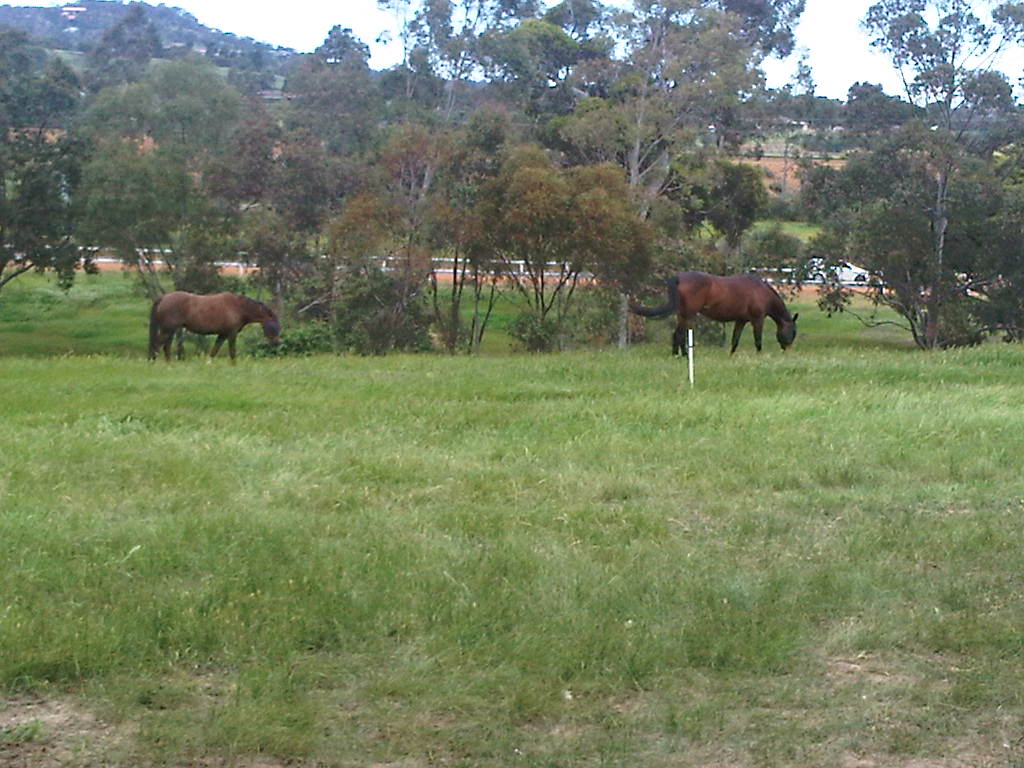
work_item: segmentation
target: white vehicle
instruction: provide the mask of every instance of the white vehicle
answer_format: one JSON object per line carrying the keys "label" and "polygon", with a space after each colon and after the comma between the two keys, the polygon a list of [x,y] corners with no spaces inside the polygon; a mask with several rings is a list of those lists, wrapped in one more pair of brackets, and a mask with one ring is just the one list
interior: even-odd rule
{"label": "white vehicle", "polygon": [[[865,286],[872,282],[870,273],[864,268],[842,261],[835,269],[835,277],[840,284],[851,286]],[[826,270],[822,259],[812,259],[807,266],[807,282],[816,283],[824,282],[826,277]]]}

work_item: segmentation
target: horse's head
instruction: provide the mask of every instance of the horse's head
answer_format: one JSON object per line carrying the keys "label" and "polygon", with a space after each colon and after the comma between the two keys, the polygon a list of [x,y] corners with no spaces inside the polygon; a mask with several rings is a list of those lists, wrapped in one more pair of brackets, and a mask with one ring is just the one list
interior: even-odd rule
{"label": "horse's head", "polygon": [[261,303],[260,305],[263,311],[263,316],[260,320],[264,336],[269,340],[273,342],[278,342],[281,330],[281,326],[276,314],[271,308],[266,305]]}
{"label": "horse's head", "polygon": [[777,323],[777,332],[776,337],[783,351],[793,344],[797,333],[796,321],[799,313],[795,313],[790,319],[784,319]]}

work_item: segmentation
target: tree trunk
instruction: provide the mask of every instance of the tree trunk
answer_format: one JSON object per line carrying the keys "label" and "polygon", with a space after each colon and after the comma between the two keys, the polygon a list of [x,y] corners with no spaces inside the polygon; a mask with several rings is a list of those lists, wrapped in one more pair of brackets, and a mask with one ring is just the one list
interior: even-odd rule
{"label": "tree trunk", "polygon": [[629,347],[629,319],[628,296],[624,293],[620,293],[620,309],[618,339],[618,349],[626,349]]}
{"label": "tree trunk", "polygon": [[943,300],[944,251],[946,235],[948,228],[947,196],[950,171],[947,167],[936,172],[936,200],[933,220],[934,234],[933,271],[930,283],[929,295],[926,302],[927,314],[925,321],[925,340],[927,348],[933,349],[941,345],[942,341],[939,336],[939,324]]}

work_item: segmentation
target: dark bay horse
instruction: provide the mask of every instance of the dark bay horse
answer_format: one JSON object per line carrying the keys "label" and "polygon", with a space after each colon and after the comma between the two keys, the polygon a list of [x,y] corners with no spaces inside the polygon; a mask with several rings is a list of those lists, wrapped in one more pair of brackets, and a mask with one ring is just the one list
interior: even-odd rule
{"label": "dark bay horse", "polygon": [[[217,338],[210,354],[211,359],[217,355],[224,340],[228,341],[230,358],[234,364],[236,355],[235,347],[237,334],[245,325],[255,322],[261,323],[264,335],[273,342],[278,339],[281,327],[275,312],[267,305],[244,296],[230,293],[221,293],[210,295],[199,295],[181,291],[173,291],[164,295],[153,304],[150,319],[149,358],[155,361],[159,347],[163,347],[165,357],[169,362],[171,343],[175,333],[182,329],[198,334],[216,334]],[[179,337],[178,358],[183,356],[182,341]]]}
{"label": "dark bay horse", "polygon": [[673,354],[685,354],[688,324],[698,313],[715,321],[734,322],[730,354],[735,353],[745,324],[749,322],[753,328],[756,349],[760,353],[762,346],[762,330],[765,317],[771,317],[777,325],[776,337],[783,351],[793,344],[796,334],[796,321],[799,314],[790,315],[781,297],[769,284],[753,274],[722,276],[690,271],[677,274],[668,280],[668,302],[660,307],[650,308],[630,303],[630,310],[638,315],[659,317],[675,312],[678,318],[677,327],[673,335]]}

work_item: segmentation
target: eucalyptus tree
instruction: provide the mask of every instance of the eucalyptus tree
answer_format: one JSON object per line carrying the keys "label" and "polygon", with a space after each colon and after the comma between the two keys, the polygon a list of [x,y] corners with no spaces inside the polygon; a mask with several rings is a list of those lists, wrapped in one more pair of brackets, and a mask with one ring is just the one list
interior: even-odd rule
{"label": "eucalyptus tree", "polygon": [[[785,31],[799,15],[803,3],[747,3],[748,10],[768,12],[762,16],[736,13],[743,4],[693,0],[636,0],[631,11],[614,14],[612,20],[620,54],[609,60],[583,60],[573,73],[572,85],[583,96],[573,113],[557,122],[561,148],[573,163],[613,162],[623,169],[638,218],[664,221],[673,218],[662,210],[687,194],[694,185],[694,173],[703,178],[710,173],[709,161],[738,141],[736,118],[752,90],[761,82],[760,63],[771,52],[788,50],[792,38]],[[626,296],[621,299],[620,345],[626,344],[628,316]],[[678,210],[677,219],[686,215],[685,210]]]}
{"label": "eucalyptus tree", "polygon": [[503,274],[528,305],[530,311],[522,316],[513,331],[530,349],[545,350],[561,344],[565,320],[582,277],[586,271],[614,281],[625,282],[649,268],[650,243],[648,226],[636,217],[622,171],[611,163],[561,169],[538,147],[522,147],[508,151],[499,175],[485,186],[480,203],[482,245],[501,261]]}
{"label": "eucalyptus tree", "polygon": [[484,201],[488,188],[500,171],[501,159],[507,145],[514,140],[508,111],[497,106],[478,110],[472,115],[466,127],[451,135],[450,148],[430,210],[428,242],[437,258],[430,271],[430,295],[434,326],[445,349],[451,353],[461,349],[469,353],[478,353],[500,294],[502,266],[489,246],[485,233]]}
{"label": "eucalyptus tree", "polygon": [[[951,342],[944,330],[959,307],[966,288],[962,271],[950,262],[948,250],[952,222],[963,220],[963,210],[971,210],[971,199],[953,192],[969,188],[978,163],[992,160],[975,152],[985,144],[977,141],[991,116],[1015,110],[1011,87],[1005,76],[993,67],[999,53],[1009,46],[1024,44],[1024,2],[1004,2],[992,8],[988,20],[981,19],[970,0],[881,0],[870,7],[864,23],[875,47],[887,54],[901,76],[909,101],[926,111],[932,123],[930,131],[918,131],[916,143],[903,145],[902,154],[919,171],[910,175],[930,191],[925,195],[914,193],[920,213],[909,220],[918,222],[920,232],[904,229],[905,243],[916,242],[913,259],[879,264],[881,279],[892,284],[904,278],[903,270],[913,268],[912,283],[918,287],[906,312],[914,317],[915,339],[921,347],[934,348]],[[905,215],[906,193],[871,200],[865,209],[877,213],[876,222]],[[884,232],[863,222],[869,232],[881,237]]]}
{"label": "eucalyptus tree", "polygon": [[330,322],[343,346],[378,354],[394,348],[417,348],[424,337],[422,333],[425,312],[422,292],[431,269],[432,250],[427,233],[436,214],[438,198],[436,175],[444,167],[449,149],[449,137],[412,123],[396,127],[378,153],[359,190],[346,198],[337,215],[327,223],[326,259],[321,260],[321,275],[307,306],[316,307]]}
{"label": "eucalyptus tree", "polygon": [[148,292],[155,297],[164,291],[161,262],[170,268],[172,279],[179,280],[196,270],[187,267],[187,261],[209,261],[214,255],[229,259],[236,250],[229,238],[223,238],[218,254],[211,254],[206,238],[201,249],[192,247],[200,241],[188,235],[188,228],[200,220],[218,216],[203,188],[204,175],[213,164],[240,114],[239,95],[204,61],[192,58],[153,64],[144,80],[108,88],[99,93],[84,117],[83,128],[94,144],[90,159],[84,168],[81,206],[83,234],[92,245],[112,248],[126,263],[138,269]]}
{"label": "eucalyptus tree", "polygon": [[73,195],[79,183],[82,145],[67,129],[79,106],[81,86],[73,72],[58,59],[48,60],[44,52],[31,46],[23,32],[0,29],[0,289],[29,270],[53,270],[65,286],[72,281],[80,257],[74,237]]}
{"label": "eucalyptus tree", "polygon": [[795,43],[795,28],[805,9],[806,0],[718,0],[714,5],[723,11],[732,14],[740,19],[739,37],[763,56],[775,56],[784,57],[792,53]]}
{"label": "eucalyptus tree", "polygon": [[914,119],[922,119],[925,110],[899,97],[886,94],[880,85],[863,82],[856,82],[849,88],[845,105],[843,109],[843,125],[847,131],[865,143],[881,134],[886,134]]}
{"label": "eucalyptus tree", "polygon": [[288,128],[299,130],[322,141],[329,154],[340,156],[364,153],[377,138],[377,129],[382,117],[382,107],[378,84],[369,66],[370,49],[346,27],[334,26],[323,43],[311,54],[302,57],[293,67],[287,79],[286,90],[289,98],[285,112],[285,122]]}
{"label": "eucalyptus tree", "polygon": [[510,29],[523,20],[535,17],[540,9],[539,0],[377,0],[380,7],[394,11],[403,22],[402,39],[404,51],[403,69],[406,73],[406,96],[412,98],[414,81],[435,78],[444,84],[441,99],[433,105],[436,116],[444,122],[452,121],[462,106],[459,100],[472,76],[480,71],[480,42],[485,34]]}
{"label": "eucalyptus tree", "polygon": [[[953,150],[949,134],[930,130],[919,123],[910,123],[872,151],[853,155],[843,170],[829,170],[808,180],[804,191],[822,201],[829,211],[823,234],[810,244],[811,254],[827,261],[849,261],[867,269],[878,278],[868,291],[875,303],[892,309],[898,319],[880,321],[873,315],[862,317],[866,324],[895,324],[909,332],[918,347],[924,349],[977,343],[988,330],[1002,330],[1015,339],[1024,325],[1024,273],[1021,266],[1020,244],[1024,239],[1024,199],[1017,186],[1007,183],[989,158],[961,154],[948,180],[943,260],[940,271],[935,262],[934,201],[936,169]],[[822,298],[823,308],[862,314],[850,305],[848,291],[829,284]]]}
{"label": "eucalyptus tree", "polygon": [[85,80],[92,91],[98,91],[107,86],[136,81],[144,77],[149,63],[162,52],[162,43],[156,27],[147,16],[145,3],[131,2],[122,18],[106,30],[98,41],[86,54],[87,71]]}
{"label": "eucalyptus tree", "polygon": [[620,55],[609,61],[583,60],[573,74],[572,85],[583,97],[573,114],[558,123],[564,148],[576,162],[614,161],[624,167],[640,216],[647,217],[654,202],[669,192],[680,177],[672,168],[680,157],[702,147],[727,148],[738,141],[737,115],[762,78],[759,67],[765,56],[787,54],[793,46],[792,29],[804,7],[802,0],[736,2],[700,0],[635,0],[632,10],[611,15]]}
{"label": "eucalyptus tree", "polygon": [[503,100],[521,104],[528,114],[535,119],[571,112],[575,104],[574,94],[568,83],[568,79],[582,54],[583,46],[561,27],[547,20],[530,18],[510,29],[487,32],[480,40],[481,59],[490,84],[497,88]]}

